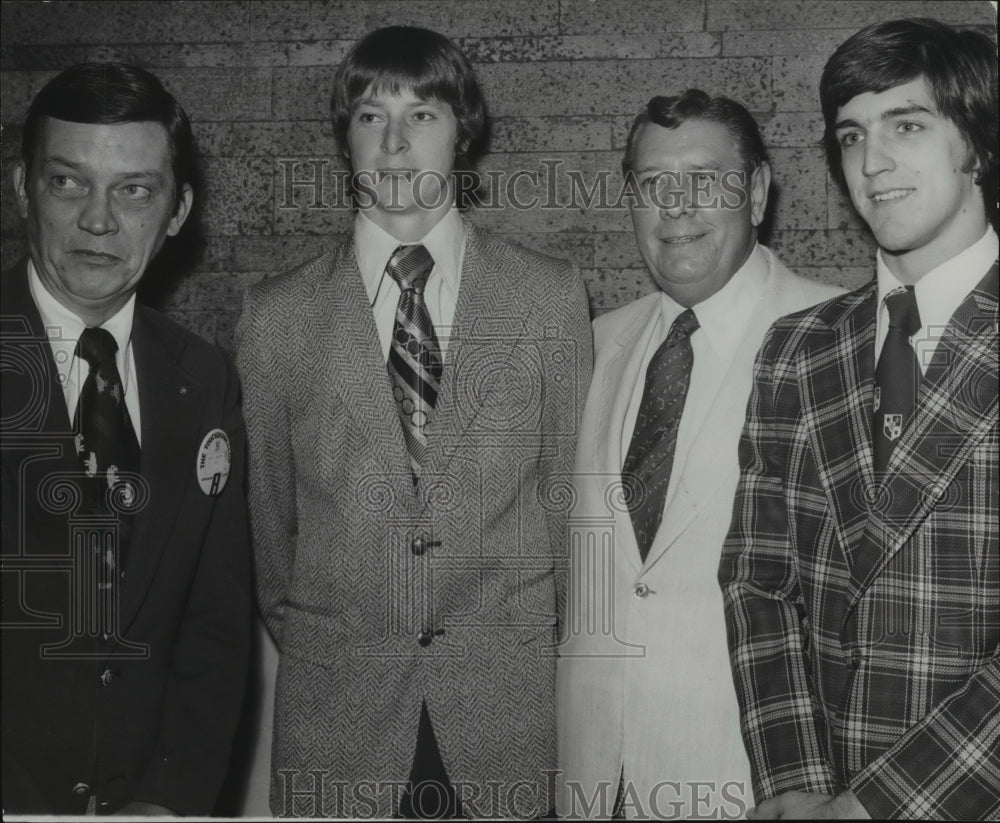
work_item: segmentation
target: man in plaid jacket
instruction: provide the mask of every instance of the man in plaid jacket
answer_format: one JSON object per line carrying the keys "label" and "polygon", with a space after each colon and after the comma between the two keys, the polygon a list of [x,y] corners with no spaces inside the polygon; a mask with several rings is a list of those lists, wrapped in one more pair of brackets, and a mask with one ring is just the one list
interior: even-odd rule
{"label": "man in plaid jacket", "polygon": [[[829,59],[820,85],[828,163],[879,244],[876,282],[775,323],[760,352],[740,452],[741,478],[720,571],[733,669],[758,805],[749,817],[924,817],[970,819],[1000,817],[1000,561],[998,557],[997,236],[987,214],[996,204],[997,150],[996,52],[988,38],[926,19],[878,23],[852,36]],[[919,371],[909,417],[886,414],[886,389],[876,394],[876,367],[893,331]],[[891,331],[885,299],[911,288],[920,326]],[[873,436],[890,440],[884,466],[876,458]]]}

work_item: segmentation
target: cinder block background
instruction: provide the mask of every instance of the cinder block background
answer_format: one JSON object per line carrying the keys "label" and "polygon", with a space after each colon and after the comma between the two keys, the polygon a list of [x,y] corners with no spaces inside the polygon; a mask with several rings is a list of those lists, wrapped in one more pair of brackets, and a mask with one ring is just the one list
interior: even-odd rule
{"label": "cinder block background", "polygon": [[[412,24],[433,28],[456,40],[476,64],[492,114],[492,139],[481,170],[544,172],[547,161],[562,201],[568,198],[567,172],[576,170],[589,187],[604,169],[613,199],[620,182],[619,163],[630,119],[653,94],[672,94],[693,86],[739,99],[757,116],[769,147],[776,182],[766,239],[788,265],[816,279],[854,287],[873,274],[873,243],[826,175],[818,142],[821,135],[817,88],[822,65],[835,47],[861,26],[883,19],[925,15],[994,32],[995,11],[989,2],[824,0],[333,0],[329,2],[267,2],[263,0],[208,2],[49,2],[6,0],[2,3],[0,75],[3,161],[2,262],[5,269],[23,253],[22,227],[13,205],[9,169],[19,153],[20,124],[32,95],[57,71],[77,61],[115,59],[139,63],[160,76],[193,117],[207,181],[201,208],[202,241],[197,256],[179,255],[170,277],[153,285],[146,296],[203,336],[230,347],[242,289],[257,279],[293,267],[335,243],[350,226],[349,208],[335,206],[334,175],[343,168],[327,120],[330,83],[335,68],[354,39],[384,24]],[[586,208],[479,209],[474,219],[515,241],[575,261],[585,275],[594,313],[616,307],[654,289],[635,247],[626,210],[594,206]],[[316,186],[289,185],[318,174],[325,183],[318,207]]]}

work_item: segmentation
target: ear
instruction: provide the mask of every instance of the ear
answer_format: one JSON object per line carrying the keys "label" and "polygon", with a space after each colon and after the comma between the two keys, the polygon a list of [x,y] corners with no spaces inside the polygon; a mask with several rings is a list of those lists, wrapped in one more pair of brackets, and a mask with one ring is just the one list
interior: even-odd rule
{"label": "ear", "polygon": [[23,159],[17,161],[13,169],[13,182],[20,216],[25,219],[27,218],[28,204],[28,195],[26,190],[27,178],[27,171]]}
{"label": "ear", "polygon": [[182,186],[175,211],[168,224],[166,236],[175,236],[180,230],[189,215],[193,202],[193,188],[185,182]]}
{"label": "ear", "polygon": [[763,221],[766,210],[771,179],[770,168],[768,162],[763,162],[752,172],[749,189],[751,212],[751,222],[754,227],[759,227]]}

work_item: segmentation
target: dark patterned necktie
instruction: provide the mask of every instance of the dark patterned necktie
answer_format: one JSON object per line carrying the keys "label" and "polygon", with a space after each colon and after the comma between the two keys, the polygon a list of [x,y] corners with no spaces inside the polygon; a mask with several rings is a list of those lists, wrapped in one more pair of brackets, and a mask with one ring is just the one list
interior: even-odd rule
{"label": "dark patterned necktie", "polygon": [[[114,358],[119,347],[111,333],[102,328],[86,328],[78,341],[76,354],[90,365],[90,371],[82,387],[75,415],[76,447],[85,474],[84,485],[86,505],[91,513],[107,515],[112,512],[107,502],[109,492],[119,481],[122,472],[137,473],[140,467],[140,451],[135,432],[126,407],[123,384]],[[119,520],[118,558],[108,557],[104,559],[110,571],[124,570],[131,517],[121,516]],[[135,494],[126,488],[122,496],[127,502]]]}
{"label": "dark patterned necktie", "polygon": [[875,472],[880,474],[885,471],[894,448],[914,407],[921,377],[918,361],[909,339],[920,329],[921,323],[913,286],[886,295],[885,301],[889,317],[889,326],[876,368],[873,404],[873,451]]}
{"label": "dark patterned necktie", "polygon": [[692,309],[687,309],[675,319],[665,340],[656,351],[647,366],[644,391],[630,445],[622,471],[623,481],[641,558],[644,562],[660,524],[670,478],[679,424],[684,406],[694,360],[690,335],[700,327]]}
{"label": "dark patterned necktie", "polygon": [[436,402],[443,370],[443,361],[439,344],[423,295],[427,279],[434,265],[433,259],[424,246],[418,244],[398,247],[390,257],[386,271],[399,286],[401,292],[398,303],[387,364],[387,368],[409,455],[415,483],[427,458],[427,426]]}

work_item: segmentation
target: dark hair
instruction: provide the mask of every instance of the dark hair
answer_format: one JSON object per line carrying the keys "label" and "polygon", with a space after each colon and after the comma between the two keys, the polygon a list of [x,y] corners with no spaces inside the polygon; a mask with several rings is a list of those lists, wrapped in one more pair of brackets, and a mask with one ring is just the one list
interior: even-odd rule
{"label": "dark hair", "polygon": [[84,63],[70,67],[48,82],[32,101],[24,125],[22,139],[22,157],[27,168],[31,170],[44,117],[85,124],[121,124],[135,122],[155,122],[163,125],[167,132],[176,196],[184,183],[194,186],[197,179],[193,137],[188,116],[172,95],[167,92],[157,78],[141,68],[121,63]]}
{"label": "dark hair", "polygon": [[996,47],[986,35],[973,31],[960,31],[933,19],[918,18],[887,21],[868,26],[853,35],[838,48],[826,63],[820,83],[820,98],[825,123],[824,142],[828,167],[841,189],[847,191],[841,165],[841,150],[834,131],[840,108],[856,96],[866,92],[879,93],[923,76],[929,85],[939,112],[956,126],[980,166],[980,181],[988,211],[994,210],[996,197],[998,124]]}
{"label": "dark hair", "polygon": [[352,47],[336,72],[331,102],[331,111],[334,135],[342,149],[347,147],[347,133],[351,117],[359,101],[367,91],[397,93],[403,89],[409,89],[420,98],[450,104],[458,123],[459,154],[465,154],[482,136],[485,123],[485,103],[480,87],[468,59],[449,39],[437,33],[423,28],[395,26],[379,29],[368,34]]}
{"label": "dark hair", "polygon": [[700,89],[689,89],[678,96],[656,96],[651,99],[644,110],[637,115],[631,127],[622,164],[623,173],[627,174],[632,168],[635,137],[640,127],[648,122],[670,129],[676,128],[689,120],[703,120],[718,123],[727,129],[735,142],[746,172],[750,173],[767,161],[766,151],[756,121],[744,106],[726,97],[720,96],[712,97]]}

